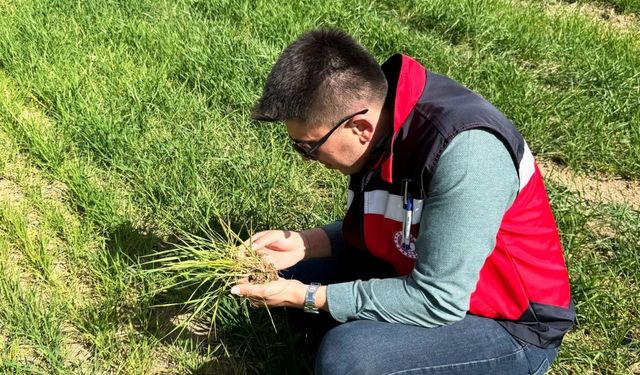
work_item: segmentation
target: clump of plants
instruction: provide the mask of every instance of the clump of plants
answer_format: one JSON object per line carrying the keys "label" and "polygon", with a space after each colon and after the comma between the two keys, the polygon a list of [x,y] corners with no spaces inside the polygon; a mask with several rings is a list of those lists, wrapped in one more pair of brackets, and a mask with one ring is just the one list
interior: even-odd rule
{"label": "clump of plants", "polygon": [[241,280],[245,279],[254,284],[271,282],[278,279],[277,271],[271,263],[265,262],[252,248],[249,244],[243,244],[238,236],[227,226],[223,224],[223,234],[208,229],[201,235],[182,233],[176,242],[169,244],[167,249],[151,254],[153,258],[143,264],[144,272],[154,275],[160,286],[154,290],[155,297],[165,301],[154,306],[178,306],[191,314],[182,324],[187,325],[194,319],[209,318],[211,324],[211,328],[215,328],[216,323],[239,313],[238,300],[230,296],[230,288]]}

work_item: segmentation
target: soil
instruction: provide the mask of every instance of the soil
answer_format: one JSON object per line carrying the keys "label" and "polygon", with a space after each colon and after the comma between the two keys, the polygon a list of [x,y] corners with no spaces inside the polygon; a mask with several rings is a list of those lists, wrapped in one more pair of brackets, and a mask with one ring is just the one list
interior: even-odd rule
{"label": "soil", "polygon": [[90,360],[92,355],[89,349],[88,350],[89,345],[83,341],[80,334],[70,327],[65,327],[67,334],[63,336],[64,345],[67,351],[68,358],[72,361],[76,363],[85,363]]}
{"label": "soil", "polygon": [[622,14],[618,12],[612,7],[608,7],[603,5],[590,3],[568,3],[564,1],[550,1],[545,8],[549,14],[568,14],[577,12],[592,19],[612,26],[621,31],[640,30],[640,20],[636,14]]}
{"label": "soil", "polygon": [[11,205],[18,204],[23,201],[24,195],[21,189],[17,184],[10,180],[0,177],[0,202],[4,202]]}
{"label": "soil", "polygon": [[36,108],[32,107],[25,107],[19,115],[20,122],[24,122],[34,124],[40,126],[51,127],[51,122],[48,117],[44,115],[42,111]]}
{"label": "soil", "polygon": [[[581,5],[579,8],[582,13],[610,24],[623,30],[627,30],[633,28],[637,28],[639,19],[635,14],[622,14],[617,12],[614,8],[610,7],[600,6],[596,4],[587,3]],[[572,6],[577,5],[574,2]]]}
{"label": "soil", "polygon": [[572,190],[578,191],[586,199],[592,201],[609,201],[614,203],[627,204],[636,209],[640,209],[640,181],[625,180],[621,178],[613,177],[593,177],[580,175],[567,168],[549,161],[538,161],[538,165],[545,179],[562,184]]}
{"label": "soil", "polygon": [[238,262],[246,269],[248,269],[249,276],[247,278],[250,283],[255,284],[262,284],[277,280],[279,276],[277,270],[273,264],[266,262],[264,262],[262,258],[251,251],[250,248],[243,246],[239,246],[235,255]]}
{"label": "soil", "polygon": [[264,284],[269,282],[278,280],[278,274],[276,269],[273,264],[267,263],[263,263],[261,268],[255,268],[251,270],[248,279],[250,283],[255,284]]}

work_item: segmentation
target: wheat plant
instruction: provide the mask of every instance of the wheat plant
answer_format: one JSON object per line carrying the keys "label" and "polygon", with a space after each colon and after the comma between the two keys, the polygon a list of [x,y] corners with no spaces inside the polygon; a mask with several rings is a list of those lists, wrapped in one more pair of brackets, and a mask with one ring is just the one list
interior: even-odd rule
{"label": "wheat plant", "polygon": [[156,304],[155,307],[178,306],[183,307],[190,316],[179,325],[182,329],[195,319],[207,317],[210,321],[210,329],[215,330],[217,322],[239,311],[229,294],[230,288],[241,280],[246,279],[252,283],[264,283],[275,280],[279,277],[273,265],[265,262],[248,244],[241,243],[236,233],[228,225],[222,224],[223,233],[219,233],[207,228],[202,235],[187,233],[181,233],[177,242],[169,244],[168,248],[150,255],[152,259],[142,264],[145,273],[157,276],[160,286],[153,291],[154,295],[168,297],[170,302]]}

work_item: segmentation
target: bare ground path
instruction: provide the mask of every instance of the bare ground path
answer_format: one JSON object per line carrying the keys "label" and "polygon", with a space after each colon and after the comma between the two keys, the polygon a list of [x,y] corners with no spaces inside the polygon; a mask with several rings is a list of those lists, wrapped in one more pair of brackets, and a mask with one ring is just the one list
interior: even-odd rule
{"label": "bare ground path", "polygon": [[545,10],[550,14],[561,14],[578,13],[603,24],[609,25],[622,32],[633,31],[640,31],[640,18],[636,13],[624,14],[617,12],[613,6],[607,6],[603,4],[593,3],[570,2],[559,0],[547,0]]}
{"label": "bare ground path", "polygon": [[581,175],[568,168],[552,162],[544,160],[539,160],[538,165],[545,179],[552,182],[558,183],[580,193],[586,199],[592,201],[606,201],[621,204],[627,204],[635,209],[640,209],[640,181],[632,180],[627,180],[617,177],[597,177]]}

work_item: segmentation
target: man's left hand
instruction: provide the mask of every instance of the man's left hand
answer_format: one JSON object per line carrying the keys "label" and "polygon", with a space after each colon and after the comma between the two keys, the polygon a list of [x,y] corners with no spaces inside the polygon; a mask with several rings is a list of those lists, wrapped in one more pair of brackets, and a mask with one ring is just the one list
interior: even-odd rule
{"label": "man's left hand", "polygon": [[250,284],[246,278],[242,280],[231,289],[231,293],[235,295],[249,298],[254,306],[265,305],[272,307],[296,307],[301,308],[304,303],[304,298],[307,286],[299,281],[280,278],[278,280],[263,284]]}
{"label": "man's left hand", "polygon": [[[304,305],[304,300],[308,285],[296,280],[279,278],[278,280],[263,284],[250,284],[247,279],[241,280],[239,284],[235,285],[231,290],[232,294],[250,299],[254,306],[283,307],[291,307],[302,308]],[[326,286],[321,286],[316,294],[316,304],[318,308],[326,310]]]}

